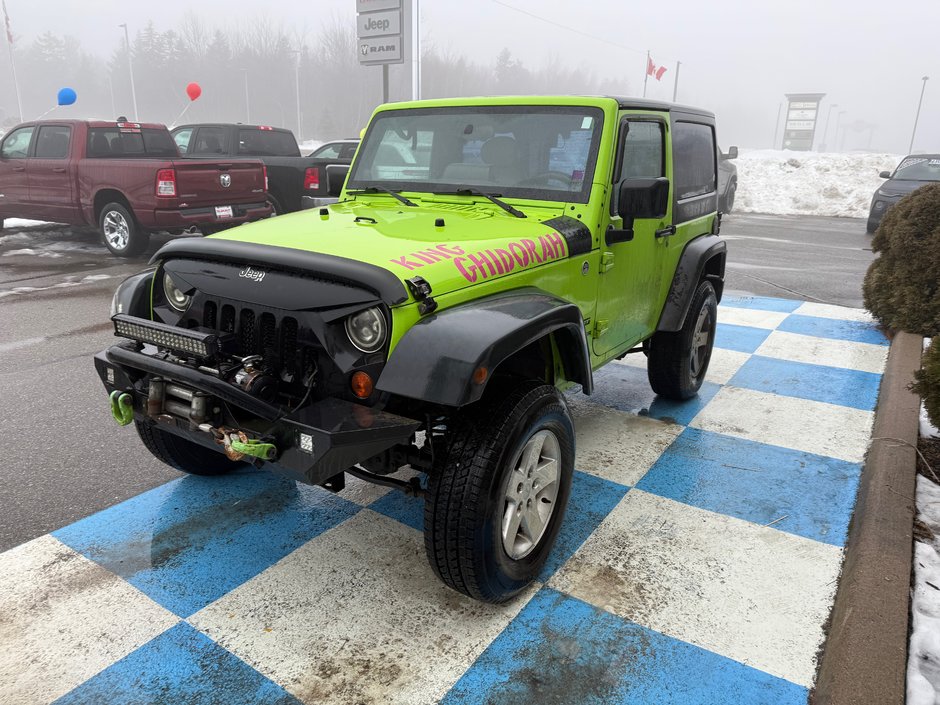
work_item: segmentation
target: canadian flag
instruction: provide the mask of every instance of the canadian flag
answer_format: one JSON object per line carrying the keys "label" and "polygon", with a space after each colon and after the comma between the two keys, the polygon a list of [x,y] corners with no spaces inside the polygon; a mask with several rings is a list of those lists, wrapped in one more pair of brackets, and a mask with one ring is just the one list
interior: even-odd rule
{"label": "canadian flag", "polygon": [[657,81],[661,80],[662,76],[663,76],[667,69],[665,66],[656,66],[652,59],[648,57],[647,74],[649,76],[654,76]]}

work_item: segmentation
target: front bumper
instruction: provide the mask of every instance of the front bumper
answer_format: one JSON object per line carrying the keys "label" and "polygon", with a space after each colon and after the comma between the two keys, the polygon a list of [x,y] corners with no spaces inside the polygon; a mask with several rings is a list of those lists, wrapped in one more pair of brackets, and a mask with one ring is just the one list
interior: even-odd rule
{"label": "front bumper", "polygon": [[270,202],[263,202],[237,204],[219,203],[218,206],[232,206],[233,216],[229,218],[217,218],[214,206],[193,208],[158,210],[154,210],[153,226],[161,228],[185,228],[190,226],[204,224],[241,223],[267,218],[273,214]]}
{"label": "front bumper", "polygon": [[111,346],[95,355],[95,368],[109,394],[113,391],[127,392],[132,397],[135,420],[160,424],[161,429],[222,452],[222,447],[214,443],[211,436],[186,419],[165,413],[150,415],[147,404],[150,380],[156,378],[187,387],[209,395],[209,408],[217,400],[261,420],[278,448],[278,456],[267,464],[271,470],[300,482],[319,485],[343,471],[396,445],[410,441],[413,433],[421,425],[418,421],[337,398],[322,399],[292,413],[261,400],[210,374],[160,359],[139,350],[134,343]]}

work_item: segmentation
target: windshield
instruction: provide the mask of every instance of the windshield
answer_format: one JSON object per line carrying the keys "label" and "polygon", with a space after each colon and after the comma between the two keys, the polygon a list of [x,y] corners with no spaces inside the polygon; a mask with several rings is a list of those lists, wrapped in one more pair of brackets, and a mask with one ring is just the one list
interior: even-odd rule
{"label": "windshield", "polygon": [[584,107],[487,106],[453,108],[398,110],[381,113],[373,120],[360,149],[347,185],[350,190],[379,186],[389,189],[419,192],[452,192],[464,186],[506,197],[587,203],[589,196],[603,118],[601,109]]}
{"label": "windshield", "polygon": [[933,156],[913,157],[905,158],[900,164],[892,177],[894,179],[917,181],[940,181],[940,155],[931,155]]}

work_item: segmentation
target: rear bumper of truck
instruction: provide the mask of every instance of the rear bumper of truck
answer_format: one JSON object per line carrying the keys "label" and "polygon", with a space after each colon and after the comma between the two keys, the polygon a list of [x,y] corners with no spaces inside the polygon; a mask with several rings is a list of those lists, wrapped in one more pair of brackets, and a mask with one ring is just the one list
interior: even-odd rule
{"label": "rear bumper of truck", "polygon": [[272,209],[270,203],[265,201],[237,204],[219,203],[218,206],[232,206],[232,217],[217,217],[215,206],[175,209],[157,209],[152,212],[152,219],[149,223],[137,212],[136,215],[144,227],[155,228],[184,228],[207,224],[217,225],[249,222],[272,216]]}
{"label": "rear bumper of truck", "polygon": [[95,368],[109,395],[116,390],[131,395],[135,420],[159,425],[161,429],[222,453],[223,449],[193,416],[185,418],[179,402],[155,409],[151,402],[150,385],[155,380],[187,390],[199,399],[199,407],[210,410],[225,404],[239,412],[260,420],[258,425],[265,429],[265,437],[277,447],[277,456],[264,464],[266,468],[300,482],[318,485],[393,446],[410,441],[421,422],[337,398],[326,398],[293,412],[268,403],[213,375],[157,358],[131,343],[113,345],[95,355]]}

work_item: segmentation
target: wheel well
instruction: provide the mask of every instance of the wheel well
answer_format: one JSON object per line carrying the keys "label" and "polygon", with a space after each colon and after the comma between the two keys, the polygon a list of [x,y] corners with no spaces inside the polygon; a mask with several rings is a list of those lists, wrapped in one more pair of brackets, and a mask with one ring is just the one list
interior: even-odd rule
{"label": "wheel well", "polygon": [[723,281],[725,266],[725,254],[721,253],[714,256],[706,261],[703,273],[702,278],[710,281],[715,289],[717,299],[720,303],[722,296],[724,282]]}
{"label": "wheel well", "polygon": [[117,202],[125,206],[133,216],[133,211],[126,197],[121,192],[114,189],[103,189],[95,194],[94,201],[94,214],[96,223],[99,221],[102,209],[109,203]]}
{"label": "wheel well", "polygon": [[[555,384],[559,378],[580,384],[584,387],[591,385],[591,380],[584,380],[584,367],[578,359],[577,346],[579,342],[576,336],[566,328],[560,328],[527,345],[501,361],[494,370],[492,377],[504,380],[511,379],[520,379],[527,380],[538,379],[549,384]],[[501,388],[502,384],[495,387]]]}

